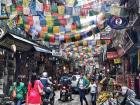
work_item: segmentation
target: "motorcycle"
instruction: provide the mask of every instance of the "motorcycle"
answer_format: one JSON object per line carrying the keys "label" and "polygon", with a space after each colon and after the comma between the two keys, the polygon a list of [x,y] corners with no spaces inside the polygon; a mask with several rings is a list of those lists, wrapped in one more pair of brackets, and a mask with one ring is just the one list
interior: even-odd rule
{"label": "motorcycle", "polygon": [[135,99],[127,98],[126,103],[126,105],[140,105],[140,101],[138,101]]}
{"label": "motorcycle", "polygon": [[[43,105],[54,105],[55,99],[55,92],[53,86],[51,86],[47,87],[47,88],[44,95],[43,96]],[[48,95],[47,97],[45,96]]]}
{"label": "motorcycle", "polygon": [[140,101],[136,100],[137,99],[132,99],[128,97],[125,99],[125,101],[118,102],[118,105],[140,105]]}
{"label": "motorcycle", "polygon": [[56,80],[53,81],[54,86],[54,90],[58,90],[59,88],[58,81]]}
{"label": "motorcycle", "polygon": [[70,96],[70,90],[69,86],[61,86],[60,93],[60,100],[64,102],[67,101],[68,101],[68,99]]}

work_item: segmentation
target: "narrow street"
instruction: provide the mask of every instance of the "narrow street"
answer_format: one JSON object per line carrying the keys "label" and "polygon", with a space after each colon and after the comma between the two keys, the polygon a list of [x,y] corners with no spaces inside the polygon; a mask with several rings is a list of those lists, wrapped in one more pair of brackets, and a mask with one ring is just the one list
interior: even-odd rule
{"label": "narrow street", "polygon": [[[90,94],[86,94],[87,101],[82,104],[86,105],[88,100],[88,105],[96,103],[98,105],[140,105],[140,0],[0,0],[0,105],[40,105],[44,104],[65,105],[81,105],[80,98],[85,98],[84,92]],[[64,102],[60,100],[60,92],[61,90],[64,97],[61,97],[62,100],[67,100],[68,97],[64,95],[70,95],[70,91],[79,91],[80,94],[72,94],[73,100]],[[56,94],[54,100],[54,89]]]}
{"label": "narrow street", "polygon": [[[73,96],[72,96],[74,100],[66,102],[63,102],[58,100],[60,96],[59,95],[59,91],[56,91],[55,101],[55,105],[80,105],[80,101],[79,96],[78,94],[73,94]],[[89,105],[91,105],[90,99],[90,95],[86,95]]]}

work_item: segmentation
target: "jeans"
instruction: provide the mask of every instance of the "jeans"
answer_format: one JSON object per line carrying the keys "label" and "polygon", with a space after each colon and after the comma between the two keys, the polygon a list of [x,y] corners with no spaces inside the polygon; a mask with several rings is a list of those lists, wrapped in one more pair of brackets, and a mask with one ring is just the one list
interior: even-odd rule
{"label": "jeans", "polygon": [[91,99],[92,105],[96,105],[96,93],[91,93]]}
{"label": "jeans", "polygon": [[15,105],[22,105],[22,102],[23,100],[16,99],[15,101]]}
{"label": "jeans", "polygon": [[79,92],[81,105],[83,105],[83,99],[86,103],[86,105],[88,105],[87,98],[86,100],[85,94],[85,90],[81,89],[79,89]]}

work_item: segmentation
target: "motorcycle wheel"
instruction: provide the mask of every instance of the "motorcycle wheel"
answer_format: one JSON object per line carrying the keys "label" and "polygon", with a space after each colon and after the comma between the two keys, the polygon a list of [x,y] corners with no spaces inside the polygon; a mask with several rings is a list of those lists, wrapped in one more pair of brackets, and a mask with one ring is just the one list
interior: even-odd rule
{"label": "motorcycle wheel", "polygon": [[65,96],[61,96],[61,101],[65,102],[66,98],[65,100]]}
{"label": "motorcycle wheel", "polygon": [[50,100],[50,105],[54,105],[54,98]]}

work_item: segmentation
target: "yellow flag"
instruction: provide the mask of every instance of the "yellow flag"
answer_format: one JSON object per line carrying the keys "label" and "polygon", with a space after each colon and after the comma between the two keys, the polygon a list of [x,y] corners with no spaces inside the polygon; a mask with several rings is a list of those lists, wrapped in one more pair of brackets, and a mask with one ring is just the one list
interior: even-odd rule
{"label": "yellow flag", "polygon": [[29,0],[23,0],[23,5],[24,7],[28,7],[29,5]]}
{"label": "yellow flag", "polygon": [[54,24],[52,16],[46,16],[47,26],[53,26],[53,22]]}
{"label": "yellow flag", "polygon": [[18,25],[23,24],[23,20],[20,16],[17,22]]}
{"label": "yellow flag", "polygon": [[60,15],[64,15],[65,9],[65,7],[63,6],[58,6],[58,14]]}
{"label": "yellow flag", "polygon": [[54,26],[53,29],[54,34],[55,33],[59,33],[60,32],[59,27],[60,26]]}
{"label": "yellow flag", "polygon": [[75,0],[66,0],[66,2],[69,6],[73,6],[75,2]]}

